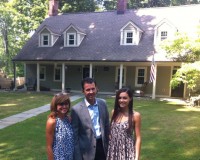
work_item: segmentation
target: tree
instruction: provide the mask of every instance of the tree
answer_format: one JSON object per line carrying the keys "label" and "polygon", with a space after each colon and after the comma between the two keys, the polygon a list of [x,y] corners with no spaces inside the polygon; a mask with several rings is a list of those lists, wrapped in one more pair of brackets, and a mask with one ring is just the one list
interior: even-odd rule
{"label": "tree", "polygon": [[69,12],[91,12],[95,11],[95,10],[97,6],[97,1],[91,0],[60,0],[59,3],[59,8],[60,12],[64,13]]}
{"label": "tree", "polygon": [[[179,68],[175,74],[174,74],[172,79],[171,82],[171,86],[174,87],[178,86],[181,82],[187,84],[187,88],[191,90],[190,91],[194,92],[195,91],[200,91],[200,42],[200,33],[199,31],[196,38],[189,38],[187,35],[183,34],[185,35],[178,34],[175,39],[176,40],[171,41],[167,41],[163,44],[162,48],[164,48],[167,53],[168,57],[168,58],[172,58],[175,62],[176,61],[184,62],[180,69]],[[200,32],[200,27],[199,26],[199,30]]]}
{"label": "tree", "polygon": [[[199,4],[200,2],[200,1],[196,0],[127,0],[128,4],[127,8],[128,7],[130,9],[139,8],[143,8],[158,7],[162,7],[175,6],[182,5],[195,4]],[[107,11],[108,10],[112,10],[116,9],[117,4],[117,0],[104,0],[104,5]]]}
{"label": "tree", "polygon": [[19,51],[28,39],[30,37],[30,33],[34,31],[40,24],[44,19],[47,14],[48,9],[48,0],[14,0],[12,1],[4,1],[4,3],[0,2],[0,52],[1,64],[0,62],[1,69],[3,69],[6,73],[8,75],[12,74],[12,59]]}

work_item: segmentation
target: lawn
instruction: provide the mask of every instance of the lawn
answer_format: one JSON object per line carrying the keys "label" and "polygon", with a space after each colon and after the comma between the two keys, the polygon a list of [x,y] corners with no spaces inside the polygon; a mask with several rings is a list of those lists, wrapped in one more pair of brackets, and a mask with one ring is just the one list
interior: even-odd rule
{"label": "lawn", "polygon": [[[200,160],[200,110],[198,109],[194,110],[184,106],[170,103],[153,100],[146,100],[134,99],[134,109],[140,112],[142,116],[142,126],[141,130],[142,134],[142,145],[141,160]],[[0,160],[46,160],[45,145],[45,125],[47,117],[49,112],[47,112],[12,126],[8,127],[4,129],[0,130]],[[114,99],[110,97],[106,99],[110,111],[112,110],[113,106]],[[47,95],[42,95],[36,100],[43,99]],[[0,104],[2,104],[2,99],[0,94]],[[7,95],[12,98],[12,95]]]}
{"label": "lawn", "polygon": [[45,93],[45,94],[34,92],[0,92],[0,119],[7,117],[14,114],[20,113],[27,110],[47,104],[49,104],[53,96],[53,93]]}

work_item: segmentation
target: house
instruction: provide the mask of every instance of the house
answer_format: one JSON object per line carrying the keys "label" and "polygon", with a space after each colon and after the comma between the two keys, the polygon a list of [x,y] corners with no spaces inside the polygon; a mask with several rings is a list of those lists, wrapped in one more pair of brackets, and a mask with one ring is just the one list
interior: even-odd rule
{"label": "house", "polygon": [[[43,22],[17,55],[13,60],[15,64],[23,61],[25,70],[25,78],[36,79],[36,90],[40,91],[41,87],[45,87],[53,90],[62,91],[70,88],[74,92],[81,92],[81,87],[80,82],[82,78],[89,76],[95,78],[99,88],[99,92],[104,93],[114,93],[116,89],[126,86],[134,90],[145,89],[145,95],[149,95],[155,97],[187,97],[187,87],[183,84],[175,89],[170,88],[170,81],[172,76],[181,65],[181,62],[175,62],[167,58],[165,53],[160,46],[165,39],[173,39],[176,33],[188,33],[194,36],[200,21],[200,14],[199,16],[200,5],[194,5],[158,8],[147,8],[135,10],[126,10],[126,0],[119,0],[118,3],[117,11],[112,11],[85,13],[69,13],[58,15],[58,1],[50,0],[49,15]],[[156,77],[154,83],[149,83],[150,71],[153,55],[155,62],[155,69]]]}

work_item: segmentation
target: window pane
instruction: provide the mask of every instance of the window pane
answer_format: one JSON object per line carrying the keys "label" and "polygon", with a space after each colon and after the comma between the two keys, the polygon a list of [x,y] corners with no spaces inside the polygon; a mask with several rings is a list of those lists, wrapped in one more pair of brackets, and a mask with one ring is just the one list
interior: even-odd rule
{"label": "window pane", "polygon": [[133,37],[133,33],[127,33],[127,37]]}
{"label": "window pane", "polygon": [[74,35],[69,35],[69,39],[74,39]]}
{"label": "window pane", "polygon": [[133,43],[133,34],[134,33],[130,32],[128,34],[127,32],[126,43]]}
{"label": "window pane", "polygon": [[137,83],[140,84],[144,84],[144,77],[138,77]]}
{"label": "window pane", "polygon": [[60,68],[56,68],[55,71],[55,80],[61,80],[61,69]]}
{"label": "window pane", "polygon": [[126,44],[127,43],[132,43],[132,38],[127,38]]}
{"label": "window pane", "polygon": [[40,74],[40,79],[44,79],[44,74]]}
{"label": "window pane", "polygon": [[144,74],[145,70],[143,69],[139,69],[138,72],[138,76],[144,76]]}
{"label": "window pane", "polygon": [[44,80],[45,78],[45,68],[41,67],[43,68],[40,68],[40,80]]}
{"label": "window pane", "polygon": [[68,44],[70,45],[74,45],[75,43],[75,35],[73,34],[69,34],[68,37]]}
{"label": "window pane", "polygon": [[144,84],[145,80],[145,69],[143,68],[141,68],[137,70],[137,84],[141,85]]}
{"label": "window pane", "polygon": [[43,37],[43,45],[48,45],[48,37],[49,36],[45,35]]}
{"label": "window pane", "polygon": [[71,45],[74,44],[74,40],[69,40],[69,44]]}
{"label": "window pane", "polygon": [[167,31],[162,31],[161,34],[161,40],[163,40],[167,39]]}

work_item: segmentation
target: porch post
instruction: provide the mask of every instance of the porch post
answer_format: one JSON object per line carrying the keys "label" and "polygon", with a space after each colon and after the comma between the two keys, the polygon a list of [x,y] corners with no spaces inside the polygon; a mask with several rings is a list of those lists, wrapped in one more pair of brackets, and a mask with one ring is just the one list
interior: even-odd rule
{"label": "porch post", "polygon": [[16,64],[17,63],[13,62],[14,76],[13,86],[13,90],[16,90],[17,89],[16,84]]}
{"label": "porch post", "polygon": [[66,91],[65,90],[65,63],[62,63],[62,92]]}
{"label": "porch post", "polygon": [[37,86],[37,87],[36,91],[39,92],[40,92],[40,66],[38,62],[37,64],[37,84],[36,82]]}
{"label": "porch post", "polygon": [[119,89],[123,88],[122,87],[122,83],[123,73],[123,64],[120,64],[120,72],[119,85]]}
{"label": "porch post", "polygon": [[27,84],[26,80],[27,82],[26,75],[26,63],[24,63],[24,90],[25,88],[27,91],[27,87],[26,82]]}
{"label": "porch post", "polygon": [[90,68],[89,77],[92,78],[92,69],[93,67],[91,63],[90,64]]}
{"label": "porch post", "polygon": [[152,99],[155,99],[156,88],[157,74],[157,64],[155,64],[155,80],[153,82],[153,86],[152,95]]}

